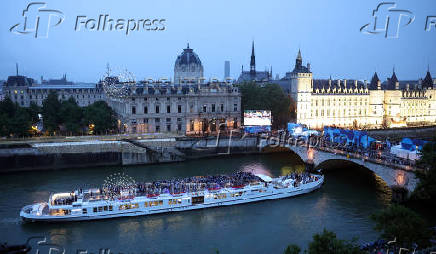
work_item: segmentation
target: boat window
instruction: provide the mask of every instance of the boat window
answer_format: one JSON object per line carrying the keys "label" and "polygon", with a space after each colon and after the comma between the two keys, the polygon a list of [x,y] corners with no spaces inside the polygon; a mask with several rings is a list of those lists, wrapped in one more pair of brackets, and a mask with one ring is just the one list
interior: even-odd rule
{"label": "boat window", "polygon": [[98,207],[98,212],[102,212],[103,211],[103,207]]}
{"label": "boat window", "polygon": [[113,206],[111,204],[109,207],[109,211],[113,211]]}
{"label": "boat window", "polygon": [[195,197],[192,197],[192,202],[193,206],[195,204],[199,204],[204,203],[204,196],[199,196]]}
{"label": "boat window", "polygon": [[104,206],[104,211],[108,211],[108,206]]}
{"label": "boat window", "polygon": [[148,207],[148,202],[145,202],[144,205],[146,207]]}
{"label": "boat window", "polygon": [[159,200],[159,205],[163,205],[163,200]]}
{"label": "boat window", "polygon": [[83,208],[82,211],[83,214],[87,214],[87,209],[85,208]]}
{"label": "boat window", "polygon": [[97,207],[94,207],[93,210],[94,213],[98,212],[97,211]]}

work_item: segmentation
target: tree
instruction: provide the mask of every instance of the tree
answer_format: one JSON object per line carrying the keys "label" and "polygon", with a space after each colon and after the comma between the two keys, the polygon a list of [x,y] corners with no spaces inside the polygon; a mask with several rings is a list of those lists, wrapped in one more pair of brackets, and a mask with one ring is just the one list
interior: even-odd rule
{"label": "tree", "polygon": [[431,233],[427,227],[425,221],[417,214],[411,210],[401,205],[392,205],[387,208],[371,216],[372,219],[376,222],[375,229],[382,232],[382,237],[386,240],[392,240],[396,238],[399,247],[411,248],[414,242],[421,248],[428,246]]}
{"label": "tree", "polygon": [[88,126],[94,123],[94,131],[101,134],[107,131],[112,130],[116,128],[116,121],[115,112],[110,108],[106,102],[102,101],[98,101],[84,108],[84,117],[83,122]]}
{"label": "tree", "polygon": [[31,115],[26,108],[19,107],[16,103],[15,105],[8,97],[6,99],[0,102],[0,136],[29,136],[30,132],[32,121]]}
{"label": "tree", "polygon": [[292,244],[290,245],[288,245],[284,252],[284,254],[299,254],[301,251],[300,247],[296,245]]}
{"label": "tree", "polygon": [[15,136],[26,136],[30,135],[30,132],[32,123],[32,119],[30,115],[26,109],[21,107],[18,107],[13,118],[10,119],[9,123],[10,129],[10,133],[14,135]]}
{"label": "tree", "polygon": [[313,235],[313,241],[309,243],[309,247],[308,252],[310,254],[356,254],[365,253],[356,246],[353,241],[348,241],[337,239],[336,234],[333,232],[324,229],[322,233]]}
{"label": "tree", "polygon": [[417,164],[426,169],[422,170],[418,170],[414,172],[419,180],[417,186],[412,194],[412,199],[418,201],[429,204],[434,204],[436,201],[436,138],[434,138],[432,142],[429,142],[423,146],[421,153],[421,157]]}
{"label": "tree", "polygon": [[285,94],[279,84],[272,84],[260,85],[253,82],[249,82],[238,85],[241,93],[241,105],[243,110],[271,110],[272,115],[273,119],[273,127],[276,128],[284,127],[290,119],[291,115],[290,107],[291,109],[291,102],[289,97],[285,95]]}
{"label": "tree", "polygon": [[61,106],[61,102],[59,101],[58,96],[56,92],[50,92],[46,99],[43,102],[42,113],[43,111],[43,118],[44,128],[50,133],[56,132],[59,128],[59,125],[62,124],[62,119],[60,113]]}
{"label": "tree", "polygon": [[11,119],[15,116],[16,109],[17,107],[8,96],[2,101],[0,101],[0,135],[3,136],[7,136],[11,134],[11,130],[10,123]]}
{"label": "tree", "polygon": [[67,101],[63,101],[61,104],[60,114],[61,120],[65,127],[66,131],[72,134],[76,134],[80,132],[81,127],[83,126],[82,123],[83,111],[78,105],[74,98],[70,97]]}

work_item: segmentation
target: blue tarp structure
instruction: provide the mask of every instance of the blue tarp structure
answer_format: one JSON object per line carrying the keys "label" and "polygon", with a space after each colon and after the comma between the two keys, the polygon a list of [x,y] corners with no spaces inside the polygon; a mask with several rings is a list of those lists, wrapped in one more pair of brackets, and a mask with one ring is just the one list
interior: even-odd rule
{"label": "blue tarp structure", "polygon": [[404,149],[411,151],[415,151],[416,149],[421,150],[422,150],[422,148],[428,141],[421,140],[417,139],[403,138],[401,142],[401,147]]}
{"label": "blue tarp structure", "polygon": [[302,124],[292,123],[288,123],[287,125],[287,129],[290,134],[292,135],[296,133],[302,133],[302,132],[307,130],[307,128],[305,128]]}
{"label": "blue tarp structure", "polygon": [[330,127],[324,127],[324,135],[328,137],[329,138],[331,142],[342,143],[346,142],[348,144],[356,144],[357,146],[361,145],[365,148],[367,148],[371,143],[375,141],[376,140],[368,136],[366,131],[341,129]]}
{"label": "blue tarp structure", "polygon": [[271,126],[245,126],[244,128],[244,132],[252,134],[254,134],[262,132],[270,132],[271,130]]}

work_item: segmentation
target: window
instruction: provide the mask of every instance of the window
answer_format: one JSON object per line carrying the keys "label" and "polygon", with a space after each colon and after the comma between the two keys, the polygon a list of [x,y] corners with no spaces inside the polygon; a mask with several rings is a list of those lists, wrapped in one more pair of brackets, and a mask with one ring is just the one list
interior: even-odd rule
{"label": "window", "polygon": [[167,107],[167,113],[171,113],[171,109],[169,105]]}
{"label": "window", "polygon": [[103,211],[103,207],[98,207],[98,212],[102,212]]}
{"label": "window", "polygon": [[132,114],[136,114],[136,107],[134,105],[132,108]]}
{"label": "window", "polygon": [[85,208],[82,209],[82,214],[87,214],[87,209]]}
{"label": "window", "polygon": [[171,118],[166,118],[166,122],[169,123],[171,122]]}
{"label": "window", "polygon": [[177,126],[177,130],[180,131],[182,130],[182,125],[179,123]]}
{"label": "window", "polygon": [[159,123],[160,122],[160,118],[155,118],[155,123]]}
{"label": "window", "polygon": [[159,110],[159,106],[156,106],[155,111],[157,113],[159,113],[160,109]]}
{"label": "window", "polygon": [[156,126],[156,132],[160,132],[160,126]]}
{"label": "window", "polygon": [[171,130],[171,125],[169,124],[167,124],[167,131],[170,132]]}
{"label": "window", "polygon": [[207,110],[207,105],[203,105],[203,112],[206,112]]}
{"label": "window", "polygon": [[144,108],[144,114],[147,114],[148,112],[148,107],[146,105]]}
{"label": "window", "polygon": [[182,111],[181,105],[178,105],[178,113],[181,113]]}
{"label": "window", "polygon": [[224,112],[224,104],[221,104],[220,107],[221,112]]}
{"label": "window", "polygon": [[97,207],[93,207],[93,212],[96,213],[97,211]]}
{"label": "window", "polygon": [[108,211],[108,206],[104,206],[104,211]]}
{"label": "window", "polygon": [[190,120],[190,131],[194,131],[194,121],[192,120]]}
{"label": "window", "polygon": [[237,104],[234,104],[234,110],[235,112],[239,109],[238,108]]}
{"label": "window", "polygon": [[215,104],[212,104],[212,112],[215,112]]}
{"label": "window", "polygon": [[113,211],[113,206],[111,204],[109,207],[109,211]]}
{"label": "window", "polygon": [[148,118],[144,118],[143,122],[146,123],[148,123]]}

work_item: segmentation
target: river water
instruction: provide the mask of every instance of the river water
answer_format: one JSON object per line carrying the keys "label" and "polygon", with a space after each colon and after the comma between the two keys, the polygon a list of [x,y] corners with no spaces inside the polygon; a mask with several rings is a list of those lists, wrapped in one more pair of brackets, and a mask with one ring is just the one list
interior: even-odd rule
{"label": "river water", "polygon": [[[24,243],[30,236],[45,236],[47,244],[56,244],[65,248],[67,254],[86,250],[90,253],[99,253],[99,249],[110,249],[110,253],[214,253],[255,253],[282,253],[286,246],[293,243],[305,249],[312,238],[313,234],[321,231],[325,228],[336,232],[339,238],[348,239],[359,236],[359,241],[375,240],[379,235],[373,228],[374,224],[369,217],[374,212],[387,205],[391,196],[385,185],[370,172],[360,168],[340,165],[332,165],[325,172],[325,184],[318,191],[297,197],[233,206],[129,218],[121,218],[98,221],[76,222],[56,224],[21,223],[19,213],[22,206],[35,202],[47,201],[51,192],[67,192],[81,187],[101,186],[106,177],[119,171],[139,181],[146,181],[199,175],[222,174],[244,170],[276,176],[304,168],[299,161],[288,153],[262,155],[248,155],[203,159],[178,163],[129,167],[106,167],[17,173],[0,175],[0,241],[12,244]],[[38,245],[41,254],[49,252],[49,246]],[[36,240],[31,240],[33,254],[36,249]]]}

